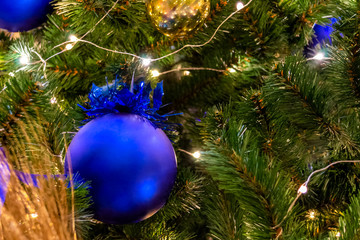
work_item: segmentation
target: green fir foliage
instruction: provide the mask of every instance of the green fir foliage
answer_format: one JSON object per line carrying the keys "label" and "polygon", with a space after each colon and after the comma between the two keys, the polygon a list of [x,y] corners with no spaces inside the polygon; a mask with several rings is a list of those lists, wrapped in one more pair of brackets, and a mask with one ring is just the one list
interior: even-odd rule
{"label": "green fir foliage", "polygon": [[[125,225],[108,225],[93,219],[88,191],[91,182],[78,186],[74,192],[69,191],[69,203],[74,200],[76,227],[79,239],[166,240],[195,240],[326,239],[359,239],[360,185],[360,169],[358,164],[338,164],[314,176],[308,186],[309,192],[301,196],[289,211],[299,189],[311,172],[339,160],[360,160],[360,122],[359,113],[360,91],[360,4],[353,0],[254,0],[225,23],[211,42],[200,48],[188,48],[177,54],[153,63],[147,68],[135,57],[107,51],[96,46],[152,58],[161,57],[188,44],[201,44],[209,40],[221,22],[237,8],[235,0],[210,0],[211,11],[203,26],[195,32],[181,39],[172,39],[161,34],[152,25],[146,10],[146,1],[119,0],[107,17],[103,15],[114,6],[115,0],[54,0],[53,4],[55,9],[42,27],[21,34],[17,39],[16,34],[0,32],[0,129],[1,145],[25,162],[39,161],[39,155],[47,153],[53,161],[52,174],[63,173],[63,163],[67,147],[86,117],[77,106],[87,101],[87,95],[93,83],[102,86],[118,77],[127,82],[145,80],[154,83],[164,80],[165,104],[159,112],[183,112],[183,116],[177,116],[169,121],[181,124],[174,146],[178,159],[178,173],[175,185],[167,204],[154,216],[140,223]],[[338,17],[338,22],[333,25],[332,43],[322,47],[327,59],[320,61],[304,57],[304,48],[313,36],[313,24],[329,24],[329,17]],[[72,34],[81,37],[89,43],[76,42],[71,50],[65,51],[65,43]],[[190,68],[216,68],[221,72],[203,70],[186,73],[175,69]],[[150,69],[161,72],[175,71],[158,77],[152,77]],[[24,54],[30,58],[30,64],[23,66],[19,60]],[[183,151],[192,152],[199,150],[202,154],[198,160]],[[16,150],[17,143],[23,147]]]}

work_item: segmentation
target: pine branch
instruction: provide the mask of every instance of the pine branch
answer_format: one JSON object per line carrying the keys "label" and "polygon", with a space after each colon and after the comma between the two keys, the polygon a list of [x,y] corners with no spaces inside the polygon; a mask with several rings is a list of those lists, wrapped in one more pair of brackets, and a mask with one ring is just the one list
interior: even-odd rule
{"label": "pine branch", "polygon": [[352,240],[359,239],[360,235],[360,228],[359,224],[360,220],[360,195],[358,194],[354,196],[353,197],[350,204],[345,212],[341,218],[340,216],[339,223],[340,237],[336,237],[336,232],[333,233],[330,239],[341,239]]}
{"label": "pine branch", "polygon": [[200,197],[202,193],[203,189],[203,183],[204,179],[198,175],[193,173],[191,170],[184,167],[179,169],[176,183],[173,189],[170,197],[165,207],[161,209],[155,217],[164,220],[168,220],[181,217],[192,212],[192,211],[200,209]]}
{"label": "pine branch", "polygon": [[265,99],[267,110],[272,113],[273,122],[275,127],[279,127],[278,131],[286,130],[294,134],[290,141],[298,135],[298,139],[303,141],[302,139],[307,141],[302,145],[297,146],[309,146],[302,150],[303,154],[307,151],[312,154],[308,156],[316,158],[312,160],[311,159],[306,160],[312,162],[317,158],[328,156],[328,144],[333,150],[333,157],[343,151],[350,156],[354,156],[358,151],[356,140],[351,138],[351,134],[342,126],[337,124],[338,119],[333,117],[330,113],[334,112],[334,106],[331,98],[332,94],[325,85],[323,80],[300,59],[292,58],[286,60],[286,64],[278,69],[280,81],[269,80],[264,89],[265,93]]}
{"label": "pine branch", "polygon": [[[214,141],[206,141],[206,151],[202,158],[204,162],[204,167],[210,175],[218,184],[219,188],[228,194],[232,194],[239,203],[240,207],[247,212],[244,218],[245,230],[250,238],[263,239],[275,238],[277,233],[270,228],[274,226],[280,221],[285,214],[292,198],[290,189],[289,180],[285,175],[281,173],[279,168],[274,165],[269,166],[265,158],[259,153],[258,148],[257,138],[239,122],[235,119],[225,117],[226,121],[219,133],[221,134],[219,141],[214,135]],[[284,230],[284,235],[288,235],[286,226]],[[295,227],[294,221],[292,227]]]}
{"label": "pine branch", "polygon": [[17,77],[11,78],[6,82],[4,87],[1,93],[0,108],[0,121],[3,127],[3,139],[7,134],[11,134],[12,125],[16,123],[17,119],[23,116],[23,112],[25,107],[32,104],[31,102],[32,94],[36,91],[37,87],[28,75],[19,73]]}
{"label": "pine branch", "polygon": [[209,197],[206,201],[206,208],[204,211],[209,220],[208,225],[209,230],[210,228],[210,234],[214,239],[219,240],[235,240],[250,239],[245,236],[244,228],[245,230],[243,219],[244,221],[246,211],[242,209],[240,204],[234,196],[225,194],[217,189],[213,189],[213,192],[209,189],[210,192]]}

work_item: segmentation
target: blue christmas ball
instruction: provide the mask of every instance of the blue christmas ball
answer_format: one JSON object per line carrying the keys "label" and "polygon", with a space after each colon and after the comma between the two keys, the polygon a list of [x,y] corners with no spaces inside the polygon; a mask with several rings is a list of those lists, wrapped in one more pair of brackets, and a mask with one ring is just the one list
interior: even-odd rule
{"label": "blue christmas ball", "polygon": [[331,34],[332,34],[334,30],[333,25],[334,24],[339,20],[335,18],[331,18],[331,23],[324,25],[315,24],[313,29],[314,31],[314,37],[312,38],[310,46],[313,47],[314,47],[319,44],[322,45],[326,44],[327,43],[332,44]]}
{"label": "blue christmas ball", "polygon": [[46,15],[51,11],[51,7],[49,3],[53,0],[19,0],[15,1],[11,0],[0,0],[0,27],[7,30],[11,32],[26,31],[35,28],[39,26],[46,20]]}
{"label": "blue christmas ball", "polygon": [[333,25],[338,22],[338,18],[331,18],[331,23],[324,25],[314,24],[313,31],[314,31],[314,35],[313,37],[307,46],[305,46],[304,51],[304,55],[307,57],[313,57],[317,54],[320,49],[324,49],[322,52],[326,52],[325,48],[326,44],[330,44],[331,46],[332,42],[331,35],[334,31]]}
{"label": "blue christmas ball", "polygon": [[95,119],[86,124],[75,136],[68,149],[65,165],[65,172],[69,173],[69,162],[74,174],[78,173],[82,179],[91,183],[90,193],[93,201],[94,217],[103,222],[113,224],[122,224],[138,222],[155,214],[167,201],[176,178],[177,168],[176,157],[171,142],[163,131],[155,126],[147,119],[138,115],[127,113],[111,113]]}

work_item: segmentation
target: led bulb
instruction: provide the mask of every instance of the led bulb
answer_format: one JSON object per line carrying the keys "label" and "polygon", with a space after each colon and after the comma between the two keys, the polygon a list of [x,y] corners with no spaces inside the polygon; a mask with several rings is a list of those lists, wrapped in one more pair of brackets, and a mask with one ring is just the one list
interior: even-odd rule
{"label": "led bulb", "polygon": [[143,58],[145,59],[142,59],[142,62],[144,66],[149,66],[151,62],[151,59],[147,58]]}
{"label": "led bulb", "polygon": [[187,76],[191,75],[190,74],[190,71],[184,71],[184,75]]}
{"label": "led bulb", "polygon": [[323,60],[325,56],[324,55],[322,52],[320,52],[316,54],[313,58],[313,59],[318,60]]}
{"label": "led bulb", "polygon": [[69,40],[72,42],[77,42],[79,39],[74,35],[70,35]]}
{"label": "led bulb", "polygon": [[19,59],[20,64],[24,65],[28,65],[30,61],[29,57],[25,54],[23,54]]}
{"label": "led bulb", "polygon": [[16,76],[15,75],[13,72],[11,72],[8,74],[12,77]]}
{"label": "led bulb", "polygon": [[57,103],[57,99],[54,97],[52,97],[50,101],[52,105],[53,104],[56,104]]}
{"label": "led bulb", "polygon": [[315,211],[311,211],[309,214],[309,218],[311,219],[315,219]]}
{"label": "led bulb", "polygon": [[153,77],[157,77],[161,75],[160,74],[158,70],[152,70],[151,73]]}
{"label": "led bulb", "polygon": [[65,46],[66,50],[71,50],[73,48],[73,44],[68,44]]}
{"label": "led bulb", "polygon": [[244,9],[244,4],[242,2],[238,2],[236,6],[236,7],[238,11],[242,9],[243,7]]}
{"label": "led bulb", "polygon": [[298,191],[300,193],[304,194],[308,191],[307,187],[303,184],[303,186],[302,184]]}
{"label": "led bulb", "polygon": [[340,232],[337,232],[335,236],[338,238],[341,236]]}
{"label": "led bulb", "polygon": [[228,68],[228,71],[231,73],[235,73],[236,71],[236,70],[232,68]]}
{"label": "led bulb", "polygon": [[199,158],[201,157],[201,153],[198,151],[197,151],[192,154],[194,158],[198,159]]}

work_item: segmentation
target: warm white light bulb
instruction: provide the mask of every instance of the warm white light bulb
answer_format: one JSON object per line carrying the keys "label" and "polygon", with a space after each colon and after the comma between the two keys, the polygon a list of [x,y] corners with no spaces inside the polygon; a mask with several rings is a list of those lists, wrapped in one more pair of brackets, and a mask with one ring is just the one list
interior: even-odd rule
{"label": "warm white light bulb", "polygon": [[69,38],[69,40],[73,42],[77,42],[79,39],[74,35],[70,35]]}
{"label": "warm white light bulb", "polygon": [[313,59],[318,60],[323,60],[325,56],[324,55],[322,52],[320,52],[316,54],[313,58]]}
{"label": "warm white light bulb", "polygon": [[151,73],[153,77],[157,77],[160,76],[160,72],[157,70],[152,70]]}
{"label": "warm white light bulb", "polygon": [[29,215],[32,217],[30,218],[37,218],[38,216],[38,214],[37,213],[33,213]]}
{"label": "warm white light bulb", "polygon": [[187,76],[191,75],[190,74],[190,71],[184,71],[184,75]]}
{"label": "warm white light bulb", "polygon": [[56,104],[57,103],[57,99],[54,97],[52,97],[50,101],[52,105],[53,104]]}
{"label": "warm white light bulb", "polygon": [[340,232],[337,232],[335,236],[338,238],[342,235],[341,234]]}
{"label": "warm white light bulb", "polygon": [[236,5],[237,10],[242,10],[240,9],[244,8],[244,4],[242,2],[238,2]]}
{"label": "warm white light bulb", "polygon": [[309,214],[309,218],[311,219],[315,219],[315,211],[311,211]]}
{"label": "warm white light bulb", "polygon": [[236,71],[236,70],[232,68],[228,68],[228,71],[231,73],[235,73]]}
{"label": "warm white light bulb", "polygon": [[198,151],[197,151],[192,154],[194,158],[198,158],[197,159],[201,157],[201,153]]}
{"label": "warm white light bulb", "polygon": [[66,50],[71,50],[73,48],[73,44],[68,44],[65,46]]}
{"label": "warm white light bulb", "polygon": [[308,190],[306,186],[305,185],[301,185],[301,186],[298,191],[300,193],[305,194]]}
{"label": "warm white light bulb", "polygon": [[25,54],[21,55],[21,57],[19,58],[19,62],[23,65],[28,65],[30,61],[29,57]]}
{"label": "warm white light bulb", "polygon": [[145,58],[141,60],[143,61],[142,62],[144,66],[149,66],[151,62],[151,59]]}

